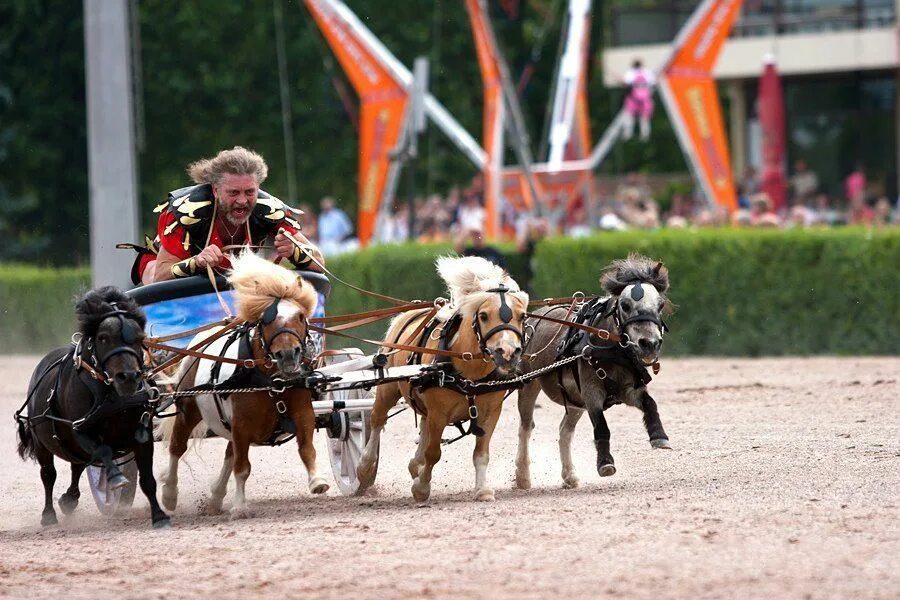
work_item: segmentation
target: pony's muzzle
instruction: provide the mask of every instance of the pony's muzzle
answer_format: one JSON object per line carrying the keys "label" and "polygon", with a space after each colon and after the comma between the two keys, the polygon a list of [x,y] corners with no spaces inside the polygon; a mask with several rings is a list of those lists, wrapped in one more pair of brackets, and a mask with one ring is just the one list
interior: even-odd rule
{"label": "pony's muzzle", "polygon": [[302,366],[303,348],[302,344],[288,348],[284,348],[273,353],[273,357],[280,371],[285,374],[298,372]]}
{"label": "pony's muzzle", "polygon": [[136,370],[126,370],[117,372],[113,377],[113,382],[116,390],[120,395],[124,396],[133,394],[137,389],[141,376],[141,372]]}
{"label": "pony's muzzle", "polygon": [[505,344],[503,344],[491,350],[491,357],[497,367],[501,369],[509,371],[517,367],[522,355],[522,350],[521,346],[517,346],[513,347]]}

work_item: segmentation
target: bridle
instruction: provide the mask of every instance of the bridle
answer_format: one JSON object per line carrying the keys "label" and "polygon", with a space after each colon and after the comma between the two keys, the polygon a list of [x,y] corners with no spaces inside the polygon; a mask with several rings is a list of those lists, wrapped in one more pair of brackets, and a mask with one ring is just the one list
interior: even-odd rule
{"label": "bridle", "polygon": [[[642,313],[639,312],[632,316],[623,318],[623,311],[620,303],[621,297],[617,297],[612,310],[612,316],[620,335],[623,339],[625,344],[633,344],[625,330],[628,325],[637,322],[650,322],[656,324],[660,331],[661,335],[665,334],[669,329],[666,323],[656,314],[646,312]],[[633,284],[630,294],[631,299],[636,302],[640,300],[644,297],[644,291],[642,287],[642,282],[636,280]]]}
{"label": "bridle", "polygon": [[[139,336],[133,325],[125,317],[130,314],[125,310],[119,308],[114,301],[111,305],[114,309],[100,315],[100,323],[111,317],[116,317],[120,324],[120,334],[123,344],[115,347],[99,358],[96,355],[94,338],[89,338],[85,343],[81,337],[77,339],[73,355],[73,359],[76,369],[83,368],[89,372],[95,379],[107,385],[111,385],[111,378],[105,368],[106,363],[114,356],[121,354],[130,354],[137,360],[139,367],[143,367],[143,356],[131,346],[139,342]],[[89,355],[90,364],[86,363],[82,354],[82,342]]]}
{"label": "bridle", "polygon": [[309,340],[309,328],[305,316],[301,316],[305,331],[305,335],[301,336],[295,329],[287,327],[282,327],[278,329],[267,339],[264,333],[264,327],[274,322],[277,316],[279,303],[282,298],[275,298],[273,302],[264,312],[260,319],[255,326],[256,332],[261,345],[267,359],[274,362],[275,358],[271,346],[275,339],[282,335],[289,335],[294,337],[300,342],[301,352],[301,359],[306,359]]}
{"label": "bridle", "polygon": [[472,325],[483,359],[489,357],[490,353],[487,347],[487,343],[490,338],[501,331],[512,331],[518,338],[520,345],[524,347],[524,337],[522,331],[511,323],[515,314],[507,302],[506,294],[511,290],[502,283],[496,288],[485,290],[490,293],[498,293],[500,297],[499,317],[503,322],[484,333],[481,328],[479,319],[480,307],[474,312]]}

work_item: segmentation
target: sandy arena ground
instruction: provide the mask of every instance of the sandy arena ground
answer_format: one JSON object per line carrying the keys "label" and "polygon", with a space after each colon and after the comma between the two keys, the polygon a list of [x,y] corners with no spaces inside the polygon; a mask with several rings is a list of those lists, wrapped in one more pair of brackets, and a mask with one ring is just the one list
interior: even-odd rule
{"label": "sandy arena ground", "polygon": [[[618,406],[608,413],[618,474],[601,480],[594,468],[594,453],[586,418],[579,426],[573,450],[582,484],[578,490],[561,490],[556,430],[563,408],[542,401],[532,446],[534,489],[522,492],[512,487],[518,415],[510,399],[493,442],[491,470],[498,501],[487,505],[469,500],[474,479],[471,439],[447,447],[435,474],[431,503],[421,507],[411,499],[406,464],[413,451],[416,434],[409,412],[388,423],[376,490],[363,498],[341,497],[334,485],[325,497],[311,497],[306,490],[306,476],[293,445],[252,450],[253,472],[247,488],[254,515],[243,520],[197,514],[211,477],[219,468],[224,443],[212,439],[190,453],[181,473],[181,500],[170,531],[152,531],[146,500],[140,495],[126,517],[100,517],[84,482],[81,507],[57,527],[41,531],[42,489],[36,464],[21,462],[14,452],[14,429],[10,419],[0,432],[0,596],[19,597],[281,597],[391,598],[396,597],[728,597],[787,598],[858,597],[898,598],[900,588],[900,358],[769,360],[698,359],[668,360],[651,388],[675,450],[651,450],[637,410]],[[0,357],[0,413],[8,418],[21,402],[35,357]],[[320,468],[331,477],[322,431],[318,439]],[[58,462],[57,496],[63,492],[68,475]],[[158,450],[155,463],[160,471],[165,454]]]}

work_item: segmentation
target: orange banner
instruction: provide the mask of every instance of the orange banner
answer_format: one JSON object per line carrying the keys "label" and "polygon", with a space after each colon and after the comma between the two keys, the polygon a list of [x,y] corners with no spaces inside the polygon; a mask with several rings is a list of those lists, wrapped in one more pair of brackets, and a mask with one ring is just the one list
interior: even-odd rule
{"label": "orange banner", "polygon": [[503,153],[503,134],[504,108],[502,86],[497,51],[493,44],[493,38],[488,31],[487,17],[481,10],[479,0],[466,0],[466,8],[473,33],[478,61],[483,83],[484,104],[483,113],[483,137],[482,144],[488,157],[484,167],[484,184],[485,236],[494,239],[499,235],[498,205]]}
{"label": "orange banner", "polygon": [[573,125],[573,131],[565,150],[565,160],[575,160],[587,158],[591,151],[591,137],[589,109],[587,90],[588,68],[590,57],[590,13],[585,16],[586,22],[582,54],[584,58],[581,75],[579,79],[579,86],[576,97],[575,118]]}
{"label": "orange banner", "polygon": [[709,198],[731,211],[737,208],[737,203],[726,133],[717,89],[711,73],[741,7],[741,0],[707,0],[687,25],[683,34],[675,41],[676,49],[661,78],[661,88],[677,133],[695,172]]}
{"label": "orange banner", "polygon": [[322,0],[305,0],[306,7],[312,15],[359,97],[361,103],[358,182],[358,235],[361,246],[365,246],[373,235],[391,164],[389,154],[398,142],[408,102],[408,95],[405,86],[395,79],[381,61],[361,38],[334,9],[332,3]]}

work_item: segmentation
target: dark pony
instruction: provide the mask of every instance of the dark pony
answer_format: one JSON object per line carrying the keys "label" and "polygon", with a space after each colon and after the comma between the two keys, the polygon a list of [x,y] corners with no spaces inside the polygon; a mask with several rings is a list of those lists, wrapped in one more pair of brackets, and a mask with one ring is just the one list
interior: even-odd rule
{"label": "dark pony", "polygon": [[615,404],[628,404],[641,410],[652,448],[671,448],[659,416],[656,403],[646,389],[651,377],[648,367],[655,372],[666,326],[662,319],[663,310],[672,306],[666,295],[669,288],[669,274],[663,263],[632,253],[627,258],[614,261],[606,267],[600,279],[601,287],[611,295],[585,302],[575,314],[567,314],[568,306],[558,306],[540,310],[536,314],[574,321],[613,332],[624,340],[619,343],[605,342],[583,331],[536,319],[529,322],[534,328],[528,352],[523,360],[525,371],[544,368],[558,359],[580,355],[580,359],[526,385],[519,393],[518,404],[520,416],[519,446],[516,464],[516,480],[518,487],[527,489],[531,486],[528,446],[534,424],[533,413],[538,393],[543,390],[550,399],[566,408],[560,427],[559,445],[564,487],[576,487],[579,482],[571,459],[571,442],[577,422],[586,411],[591,419],[599,475],[608,477],[616,472],[610,448],[610,433],[604,414],[605,410]]}
{"label": "dark pony", "polygon": [[88,292],[76,302],[78,332],[73,338],[73,344],[53,350],[40,361],[31,378],[25,403],[16,414],[18,425],[18,453],[24,459],[37,459],[45,492],[45,503],[41,521],[44,526],[57,523],[52,497],[56,474],[54,456],[71,463],[71,485],[59,499],[60,509],[67,515],[75,509],[80,498],[79,479],[88,464],[98,463],[106,467],[108,488],[113,489],[129,484],[115,460],[133,452],[137,464],[141,488],[150,502],[154,527],[168,525],[168,518],[156,501],[156,483],[152,474],[153,441],[150,431],[152,414],[151,399],[155,395],[147,385],[144,376],[144,357],[142,343],[146,318],[140,306],[118,288],[109,286]]}

